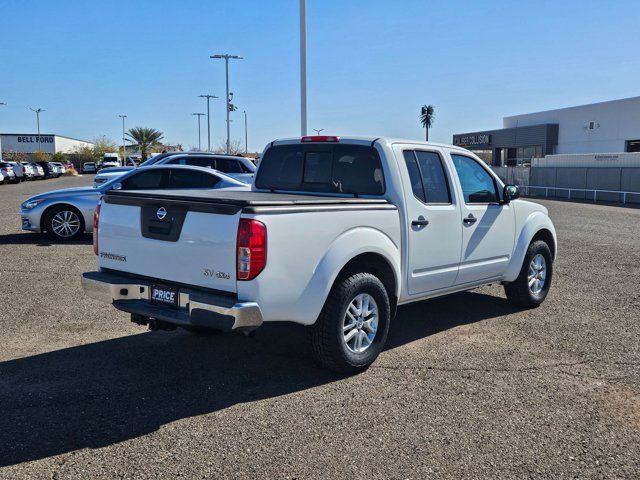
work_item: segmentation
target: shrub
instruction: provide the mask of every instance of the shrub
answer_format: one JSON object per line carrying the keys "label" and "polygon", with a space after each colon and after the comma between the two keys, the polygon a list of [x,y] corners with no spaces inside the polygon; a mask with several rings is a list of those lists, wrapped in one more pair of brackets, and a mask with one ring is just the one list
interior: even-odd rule
{"label": "shrub", "polygon": [[44,152],[39,150],[32,154],[32,159],[34,162],[49,161],[49,155]]}

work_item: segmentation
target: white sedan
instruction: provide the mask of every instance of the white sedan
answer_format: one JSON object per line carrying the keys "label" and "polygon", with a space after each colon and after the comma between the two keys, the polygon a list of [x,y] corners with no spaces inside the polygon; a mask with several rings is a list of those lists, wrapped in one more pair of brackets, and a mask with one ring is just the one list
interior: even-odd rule
{"label": "white sedan", "polygon": [[[213,169],[226,174],[245,183],[251,183],[256,169],[255,165],[248,158],[204,152],[169,152],[154,156],[143,163],[137,168],[155,165],[189,165],[203,167]],[[132,170],[137,167],[126,167],[106,168],[100,171],[94,179],[94,186],[97,187],[122,175]]]}

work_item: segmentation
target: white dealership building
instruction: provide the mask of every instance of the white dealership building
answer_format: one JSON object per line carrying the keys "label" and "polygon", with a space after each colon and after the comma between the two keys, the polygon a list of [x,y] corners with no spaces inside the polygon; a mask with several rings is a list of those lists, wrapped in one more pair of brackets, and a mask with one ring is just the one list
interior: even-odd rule
{"label": "white dealership building", "polygon": [[627,98],[545,111],[504,117],[503,128],[499,129],[454,134],[452,143],[476,151],[488,162],[495,166],[529,165],[533,159],[564,154],[589,154],[594,155],[607,154],[636,153],[640,152],[640,97]]}
{"label": "white dealership building", "polygon": [[47,154],[62,153],[75,153],[79,148],[86,147],[93,147],[93,143],[86,141],[55,134],[41,134],[39,138],[37,134],[26,133],[10,134],[0,133],[0,155],[15,153],[33,154],[39,150]]}

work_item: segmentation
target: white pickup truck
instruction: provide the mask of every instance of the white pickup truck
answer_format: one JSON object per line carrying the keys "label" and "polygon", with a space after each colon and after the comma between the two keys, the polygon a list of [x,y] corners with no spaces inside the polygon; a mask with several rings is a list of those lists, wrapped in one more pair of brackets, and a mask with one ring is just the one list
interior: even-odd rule
{"label": "white pickup truck", "polygon": [[519,199],[518,187],[504,184],[482,161],[467,150],[451,146],[383,138],[347,138],[316,136],[274,141],[265,148],[250,192],[114,190],[105,195],[95,214],[94,249],[98,259],[98,271],[84,273],[82,282],[86,293],[132,315],[131,320],[154,329],[181,326],[189,330],[206,329],[252,331],[264,322],[289,321],[311,326],[313,351],[322,366],[349,373],[367,368],[383,349],[396,306],[502,281],[509,300],[525,308],[541,305],[550,288],[557,245],[554,227],[543,206]]}

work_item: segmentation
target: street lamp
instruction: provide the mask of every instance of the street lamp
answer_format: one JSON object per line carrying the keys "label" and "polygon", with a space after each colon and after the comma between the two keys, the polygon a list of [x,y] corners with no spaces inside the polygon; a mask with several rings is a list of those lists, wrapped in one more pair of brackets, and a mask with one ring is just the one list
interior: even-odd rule
{"label": "street lamp", "polygon": [[125,118],[127,118],[127,115],[122,114],[117,116],[122,119],[122,126],[123,156],[123,165],[125,166],[127,165],[126,158],[126,153],[125,132]]}
{"label": "street lamp", "polygon": [[301,136],[305,136],[307,133],[307,97],[306,74],[306,0],[300,0],[300,57],[300,80],[301,88],[300,86],[301,104]]}
{"label": "street lamp", "polygon": [[245,134],[245,154],[248,153],[248,149],[247,124],[247,113],[244,109],[243,111],[244,115]]}
{"label": "street lamp", "polygon": [[313,129],[319,137],[320,133],[321,132],[325,129]]}
{"label": "street lamp", "polygon": [[215,59],[225,59],[226,77],[226,111],[227,133],[227,142],[226,140],[227,154],[231,153],[230,152],[230,122],[229,118],[230,112],[237,108],[231,104],[231,99],[233,94],[229,92],[229,59],[242,59],[243,57],[237,55],[223,54],[216,54],[209,57]]}
{"label": "street lamp", "polygon": [[46,111],[40,108],[34,109],[35,108],[31,108],[29,109],[36,113],[37,121],[38,142],[38,150],[41,151],[41,145],[40,130],[39,115],[40,113]]}
{"label": "street lamp", "polygon": [[206,114],[202,113],[192,113],[192,115],[197,116],[198,122],[198,150],[201,151],[201,133],[200,122],[201,116],[203,116]]}
{"label": "street lamp", "polygon": [[207,151],[211,151],[211,138],[210,115],[210,99],[213,98],[220,98],[216,96],[208,94],[203,94],[205,95],[199,95],[200,98],[206,98],[207,100],[207,133],[208,147]]}
{"label": "street lamp", "polygon": [[[0,160],[2,160],[2,154],[1,143],[1,139],[0,141]],[[0,105],[6,106],[7,104],[4,102],[0,102]]]}

